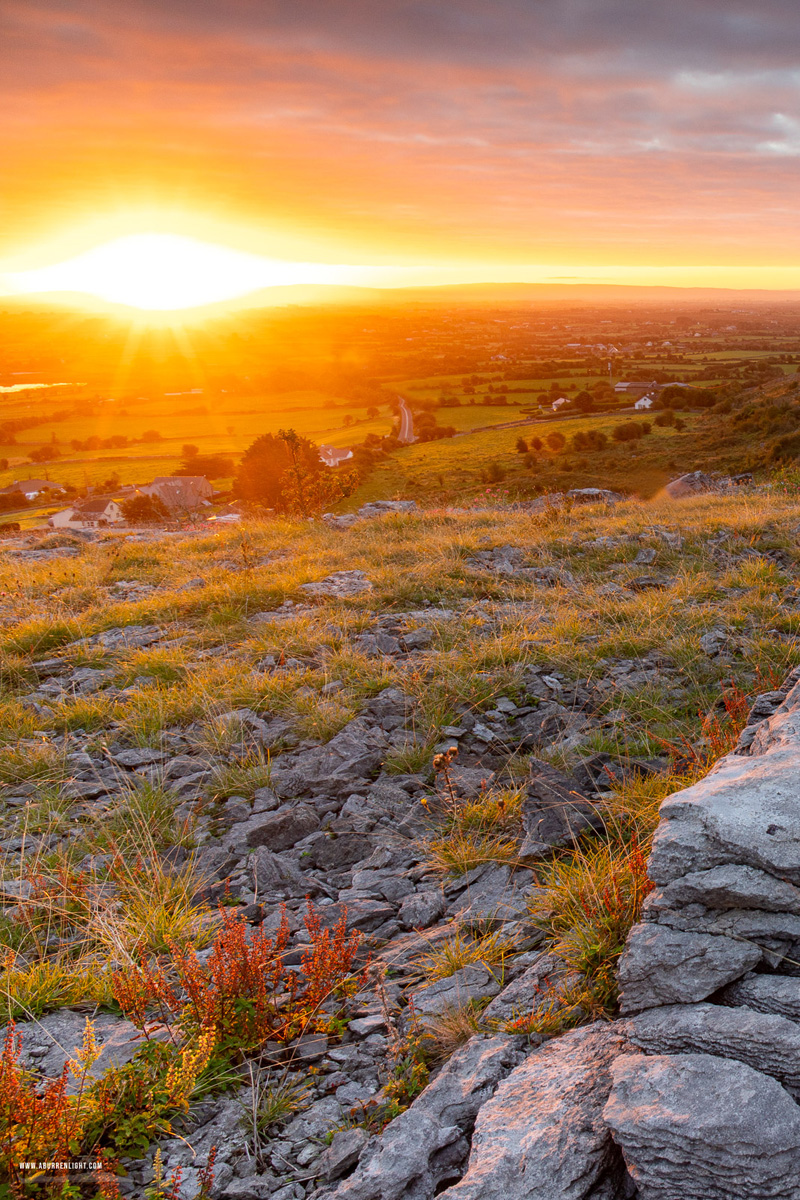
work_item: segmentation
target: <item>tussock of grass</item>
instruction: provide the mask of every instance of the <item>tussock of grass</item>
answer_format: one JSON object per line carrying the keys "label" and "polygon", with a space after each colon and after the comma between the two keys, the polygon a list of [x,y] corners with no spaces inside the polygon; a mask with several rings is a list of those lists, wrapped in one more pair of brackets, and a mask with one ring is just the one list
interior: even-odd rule
{"label": "tussock of grass", "polygon": [[488,933],[481,937],[472,937],[458,930],[453,937],[432,951],[422,954],[418,960],[420,969],[427,980],[432,981],[449,977],[469,965],[482,964],[501,980],[504,964],[514,950],[513,943],[499,931]]}
{"label": "tussock of grass", "polygon": [[241,796],[250,800],[257,789],[270,786],[271,774],[270,757],[259,750],[250,752],[246,757],[219,769],[215,772],[209,791],[212,800],[219,801],[234,796]]}

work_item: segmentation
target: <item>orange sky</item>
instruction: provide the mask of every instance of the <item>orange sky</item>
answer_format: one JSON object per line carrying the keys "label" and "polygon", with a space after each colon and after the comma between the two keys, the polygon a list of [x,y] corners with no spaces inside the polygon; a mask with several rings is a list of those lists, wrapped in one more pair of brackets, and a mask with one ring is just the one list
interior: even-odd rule
{"label": "orange sky", "polygon": [[799,286],[800,25],[793,0],[678,0],[659,6],[640,0],[339,0],[51,0],[5,0],[0,31],[0,107],[4,147],[0,165],[0,263],[39,266],[64,235],[74,251],[117,233],[160,228],[275,256],[328,262],[423,266],[457,268],[465,278],[564,278]]}

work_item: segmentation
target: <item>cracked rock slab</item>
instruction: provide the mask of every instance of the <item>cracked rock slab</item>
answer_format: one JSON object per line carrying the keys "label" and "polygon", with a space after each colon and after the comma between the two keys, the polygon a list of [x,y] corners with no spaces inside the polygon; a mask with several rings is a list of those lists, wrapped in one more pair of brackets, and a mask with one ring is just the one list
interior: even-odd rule
{"label": "cracked rock slab", "polygon": [[660,1054],[670,1054],[690,1052],[711,1054],[740,1061],[763,1073],[776,1079],[795,1097],[800,1096],[800,1026],[782,1016],[757,1012],[745,1007],[727,1008],[712,1004],[702,1003],[694,1005],[674,1005],[645,1011],[623,1024],[631,1041],[643,1050]]}
{"label": "cracked rock slab", "polygon": [[477,1113],[494,1092],[498,1083],[524,1058],[518,1047],[520,1039],[504,1036],[490,1038],[474,1037],[454,1055],[436,1078],[403,1114],[394,1119],[364,1152],[355,1172],[334,1190],[316,1194],[337,1200],[431,1200],[441,1192],[442,1182],[459,1177],[469,1150],[468,1138],[472,1131]]}
{"label": "cracked rock slab", "polygon": [[624,1014],[668,1004],[685,1004],[704,1000],[718,989],[743,975],[759,963],[763,951],[748,942],[704,933],[684,932],[653,924],[637,924],[631,930],[620,962],[619,977],[621,988],[620,1007]]}
{"label": "cracked rock slab", "polygon": [[603,1115],[622,1151],[640,1200],[800,1200],[800,1108],[777,1081],[738,1061],[696,1053],[647,1057],[642,1054],[621,1054],[612,1065],[613,1087]]}
{"label": "cracked rock slab", "polygon": [[752,973],[724,987],[716,998],[719,1003],[730,1006],[746,1006],[754,1011],[779,1015],[800,1023],[800,978],[791,976],[783,976]]}
{"label": "cracked rock slab", "polygon": [[[625,1171],[602,1114],[612,1084],[610,1065],[627,1045],[613,1025],[598,1023],[552,1040],[533,1053],[500,1084],[494,1096],[479,1110],[467,1172],[457,1184],[439,1194],[450,1200],[584,1200],[597,1195],[596,1187],[619,1180]],[[607,1195],[617,1195],[616,1189],[609,1189]]]}

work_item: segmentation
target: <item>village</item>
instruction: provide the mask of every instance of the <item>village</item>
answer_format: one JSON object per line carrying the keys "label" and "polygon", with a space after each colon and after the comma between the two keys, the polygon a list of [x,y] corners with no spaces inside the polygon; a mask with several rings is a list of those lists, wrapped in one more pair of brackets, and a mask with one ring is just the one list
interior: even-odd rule
{"label": "village", "polygon": [[[159,476],[146,485],[125,485],[112,493],[90,494],[75,499],[46,518],[46,526],[53,530],[87,531],[144,524],[160,524],[197,519],[233,523],[241,519],[243,508],[235,503],[213,506],[214,497],[221,499],[222,495],[205,476]],[[16,500],[18,505],[56,503],[68,497],[70,488],[47,479],[29,478],[15,481],[0,491],[0,496]],[[11,521],[1,526],[6,534],[19,532],[19,523]]]}

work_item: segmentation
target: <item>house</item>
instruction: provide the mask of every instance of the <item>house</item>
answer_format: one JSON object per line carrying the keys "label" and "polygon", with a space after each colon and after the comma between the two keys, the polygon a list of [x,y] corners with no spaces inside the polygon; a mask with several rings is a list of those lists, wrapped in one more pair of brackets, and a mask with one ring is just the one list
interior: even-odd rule
{"label": "house", "polygon": [[647,394],[636,401],[634,405],[634,410],[647,410],[652,408],[655,398],[653,394]]}
{"label": "house", "polygon": [[340,463],[353,457],[353,452],[351,448],[334,447],[329,445],[323,445],[319,447],[319,456],[321,461],[327,466],[333,468],[337,467]]}
{"label": "house", "polygon": [[10,485],[0,490],[0,495],[7,495],[21,492],[27,500],[32,500],[38,497],[43,492],[49,492],[61,494],[65,491],[64,487],[46,479],[29,479],[20,481],[16,480]]}
{"label": "house", "polygon": [[124,519],[121,507],[115,499],[100,497],[91,497],[56,513],[48,519],[48,524],[51,528],[84,529],[100,528],[123,523]]}
{"label": "house", "polygon": [[151,483],[140,488],[140,493],[159,499],[169,511],[190,511],[201,507],[209,502],[214,490],[209,481],[204,476],[170,476],[168,477],[156,477]]}
{"label": "house", "polygon": [[558,411],[564,406],[568,404],[569,402],[568,398],[564,397],[560,397],[553,401],[551,408],[554,412]]}

